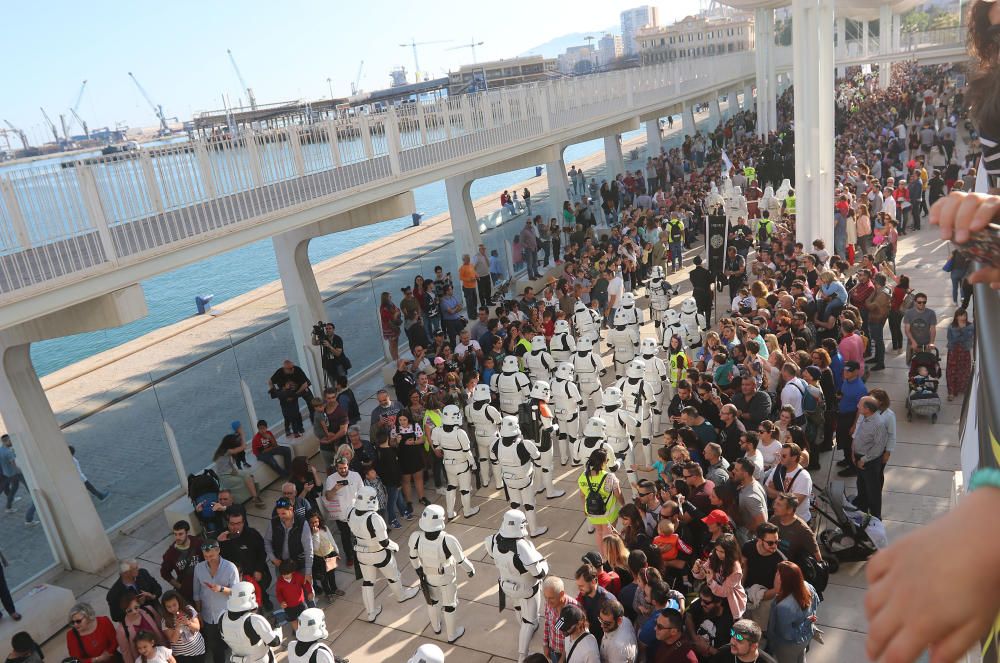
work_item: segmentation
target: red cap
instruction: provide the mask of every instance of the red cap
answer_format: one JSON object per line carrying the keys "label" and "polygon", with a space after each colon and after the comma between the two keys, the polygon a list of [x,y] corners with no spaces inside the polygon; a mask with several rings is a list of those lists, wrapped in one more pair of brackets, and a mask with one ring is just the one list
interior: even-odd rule
{"label": "red cap", "polygon": [[702,518],[702,522],[708,525],[714,524],[718,525],[725,524],[730,524],[730,520],[727,514],[723,511],[719,509],[716,509],[711,511],[708,515]]}

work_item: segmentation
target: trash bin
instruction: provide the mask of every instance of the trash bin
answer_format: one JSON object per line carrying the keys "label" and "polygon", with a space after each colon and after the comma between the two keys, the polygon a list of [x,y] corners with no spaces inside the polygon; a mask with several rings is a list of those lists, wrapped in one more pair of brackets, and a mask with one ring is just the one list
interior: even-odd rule
{"label": "trash bin", "polygon": [[214,294],[195,296],[195,301],[198,315],[206,314],[211,307],[210,303],[214,296]]}
{"label": "trash bin", "polygon": [[420,226],[420,224],[423,214],[419,212],[415,212],[411,214],[412,226],[415,227]]}
{"label": "trash bin", "polygon": [[543,173],[543,167],[541,166],[536,166],[535,169],[535,175],[536,177],[540,177]]}

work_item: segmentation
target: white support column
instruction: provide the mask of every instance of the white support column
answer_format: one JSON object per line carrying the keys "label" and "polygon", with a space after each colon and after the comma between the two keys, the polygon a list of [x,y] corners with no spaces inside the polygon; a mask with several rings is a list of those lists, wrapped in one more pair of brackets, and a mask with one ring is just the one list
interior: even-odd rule
{"label": "white support column", "polygon": [[660,129],[659,117],[647,119],[645,125],[647,145],[647,156],[654,156],[659,155],[662,144]]}
{"label": "white support column", "polygon": [[812,235],[801,238],[807,248],[814,239],[822,239],[826,247],[833,247],[834,207],[835,126],[834,122],[835,86],[834,70],[835,62],[832,35],[834,19],[834,0],[819,0],[817,10],[818,38],[816,42],[819,51],[817,60],[819,69],[816,79],[817,91],[815,97],[818,108],[818,139],[812,144],[818,148],[818,180],[811,206],[807,211],[811,219]]}
{"label": "white support column", "polygon": [[684,134],[693,136],[696,131],[696,124],[694,114],[694,107],[692,103],[688,103],[684,105],[683,116],[683,130]]}
{"label": "white support column", "polygon": [[773,9],[767,9],[765,15],[767,28],[765,33],[766,45],[766,68],[768,85],[766,98],[767,102],[768,122],[769,132],[778,130],[777,99],[779,92],[776,70],[775,53],[775,14]]}
{"label": "white support column", "polygon": [[815,37],[810,31],[810,10],[804,0],[792,0],[792,29],[793,65],[795,73],[795,90],[793,106],[795,139],[794,147],[795,157],[795,176],[794,185],[796,200],[796,217],[797,237],[804,241],[805,233],[810,232],[808,214],[804,213],[809,201],[811,171],[810,166],[810,151],[811,130],[809,114],[809,99],[815,70],[810,67],[809,41]]}
{"label": "white support column", "polygon": [[869,21],[866,19],[861,21],[862,39],[862,56],[866,58],[869,56]]}
{"label": "white support column", "polygon": [[757,97],[756,101],[757,123],[757,135],[765,135],[769,132],[768,121],[767,98],[768,83],[767,79],[766,58],[768,43],[766,36],[766,20],[767,10],[763,8],[756,8],[755,13],[755,21],[754,25],[755,35],[755,66]]}
{"label": "white support column", "polygon": [[569,200],[568,191],[569,186],[567,172],[564,159],[561,158],[556,160],[545,163],[546,184],[548,189],[548,195],[551,213],[561,219],[560,212],[564,203]]}
{"label": "white support column", "polygon": [[604,147],[606,164],[609,180],[619,174],[623,174],[625,170],[625,166],[621,148],[620,137],[617,133],[604,137]]}
{"label": "white support column", "polygon": [[741,105],[741,110],[749,110],[753,105],[753,85],[748,83],[749,84],[745,84],[743,91],[743,101]]}
{"label": "white support column", "polygon": [[[889,5],[885,4],[880,6],[879,29],[879,54],[884,56],[890,54],[892,26],[892,13]],[[885,90],[891,85],[891,64],[884,62],[880,62],[879,67],[879,84],[881,89]]]}
{"label": "white support column", "polygon": [[474,255],[481,240],[478,222],[471,198],[470,191],[473,180],[463,176],[456,176],[445,179],[447,197],[453,235],[456,264],[461,264],[461,256],[465,254]]}
{"label": "white support column", "polygon": [[[836,32],[836,58],[839,59],[847,57],[848,51],[846,41],[846,18],[842,16],[836,18],[835,24]],[[843,78],[845,74],[845,66],[837,66],[837,74],[838,78]]]}
{"label": "white support column", "polygon": [[892,39],[890,49],[891,54],[901,51],[901,30],[902,18],[900,14],[892,13]]}
{"label": "white support column", "polygon": [[311,329],[314,324],[327,318],[322,298],[308,254],[309,238],[296,231],[290,231],[272,237],[272,241],[294,341],[297,363],[310,377],[318,390],[323,384],[321,354],[318,347],[311,345]]}
{"label": "white support column", "polygon": [[709,101],[709,112],[710,116],[709,125],[709,130],[714,131],[722,119],[721,105],[719,99],[719,91],[714,91]]}

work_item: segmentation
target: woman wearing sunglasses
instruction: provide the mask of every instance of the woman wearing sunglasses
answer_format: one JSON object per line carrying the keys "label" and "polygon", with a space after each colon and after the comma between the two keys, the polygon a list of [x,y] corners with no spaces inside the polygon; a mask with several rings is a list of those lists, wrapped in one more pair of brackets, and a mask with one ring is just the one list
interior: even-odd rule
{"label": "woman wearing sunglasses", "polygon": [[119,653],[115,627],[107,616],[97,616],[91,605],[87,603],[78,603],[69,611],[69,627],[66,637],[69,656],[83,663],[120,663],[123,659]]}

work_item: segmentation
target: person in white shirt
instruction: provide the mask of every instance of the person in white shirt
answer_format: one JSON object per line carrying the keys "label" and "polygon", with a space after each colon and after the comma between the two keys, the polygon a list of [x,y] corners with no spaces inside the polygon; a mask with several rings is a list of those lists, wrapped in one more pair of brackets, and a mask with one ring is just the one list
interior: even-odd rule
{"label": "person in white shirt", "polygon": [[799,377],[799,369],[797,365],[791,362],[786,362],[781,369],[782,376],[786,382],[780,394],[780,401],[782,406],[790,406],[793,412],[793,422],[801,426],[804,421],[804,412],[802,403],[803,395],[807,387],[806,383]]}
{"label": "person in white shirt", "polygon": [[482,349],[478,341],[471,339],[471,332],[467,329],[463,329],[459,336],[459,341],[455,348],[455,354],[460,361],[464,360],[466,354],[470,352],[475,356],[477,364],[482,360],[483,354]]}
{"label": "person in white shirt", "polygon": [[758,437],[758,444],[757,449],[762,457],[765,472],[769,471],[780,462],[781,442],[778,436],[777,430],[773,422],[766,420],[759,425],[757,433]]}
{"label": "person in white shirt", "polygon": [[609,281],[608,288],[608,304],[609,310],[605,317],[606,320],[613,320],[613,314],[616,309],[621,306],[621,301],[624,294],[624,282],[620,271],[616,270],[613,278]]}
{"label": "person in white shirt", "polygon": [[359,473],[350,470],[348,460],[343,457],[337,457],[335,466],[336,471],[330,474],[324,483],[323,500],[327,512],[336,523],[344,544],[347,566],[353,566],[354,560],[354,554],[353,541],[348,524],[348,517],[358,490],[364,485]]}
{"label": "person in white shirt", "polygon": [[599,616],[604,636],[600,644],[600,655],[603,663],[634,663],[637,656],[637,641],[634,627],[630,620],[624,616],[624,608],[620,602],[612,599],[605,602],[600,610]]}
{"label": "person in white shirt", "polygon": [[579,605],[570,604],[562,608],[556,627],[564,636],[564,643],[563,647],[565,654],[560,663],[602,663],[600,647],[596,637],[588,629],[588,620],[584,611]]}
{"label": "person in white shirt", "polygon": [[808,470],[800,465],[802,451],[798,444],[792,443],[784,443],[782,447],[779,464],[775,466],[765,478],[764,486],[770,499],[775,499],[781,492],[794,494],[799,501],[795,514],[807,522],[811,520],[810,504],[813,482]]}

